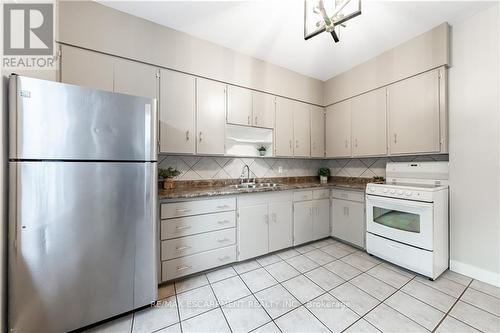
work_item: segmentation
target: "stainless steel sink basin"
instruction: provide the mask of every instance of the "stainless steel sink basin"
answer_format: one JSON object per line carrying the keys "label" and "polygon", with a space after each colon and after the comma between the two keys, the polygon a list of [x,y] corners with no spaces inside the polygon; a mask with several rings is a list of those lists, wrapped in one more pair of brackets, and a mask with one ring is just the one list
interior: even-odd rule
{"label": "stainless steel sink basin", "polygon": [[276,188],[280,186],[280,184],[274,183],[241,183],[233,186],[237,189],[249,189],[268,188]]}

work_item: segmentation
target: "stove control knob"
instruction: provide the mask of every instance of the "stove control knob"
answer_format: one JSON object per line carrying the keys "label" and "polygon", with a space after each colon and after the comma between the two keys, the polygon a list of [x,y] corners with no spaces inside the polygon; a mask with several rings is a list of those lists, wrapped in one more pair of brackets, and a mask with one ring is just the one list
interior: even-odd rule
{"label": "stove control knob", "polygon": [[395,194],[396,192],[394,189],[390,191],[391,194]]}
{"label": "stove control knob", "polygon": [[412,194],[412,192],[410,191],[406,191],[405,195],[407,196],[411,196]]}
{"label": "stove control knob", "polygon": [[396,193],[399,195],[403,195],[404,192],[401,190],[400,190]]}

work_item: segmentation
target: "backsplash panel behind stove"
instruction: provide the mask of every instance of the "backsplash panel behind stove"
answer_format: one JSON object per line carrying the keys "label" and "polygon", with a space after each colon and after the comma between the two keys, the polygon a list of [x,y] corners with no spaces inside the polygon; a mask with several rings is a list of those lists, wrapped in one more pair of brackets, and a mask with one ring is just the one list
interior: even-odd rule
{"label": "backsplash panel behind stove", "polygon": [[163,155],[159,155],[159,168],[176,167],[181,173],[177,180],[230,179],[239,178],[244,165],[249,165],[252,177],[287,177],[316,176],[319,167],[329,167],[333,176],[355,177],[370,178],[377,176],[385,177],[385,167],[387,162],[424,161],[448,161],[448,155],[426,155],[372,158],[330,159],[325,160],[305,159],[259,158],[220,157]]}

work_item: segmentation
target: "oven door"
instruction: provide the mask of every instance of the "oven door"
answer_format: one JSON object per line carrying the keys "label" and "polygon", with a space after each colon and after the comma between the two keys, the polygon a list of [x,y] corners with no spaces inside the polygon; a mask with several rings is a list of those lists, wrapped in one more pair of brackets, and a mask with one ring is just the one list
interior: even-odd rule
{"label": "oven door", "polygon": [[392,240],[424,249],[429,250],[433,250],[433,203],[428,203],[368,195],[367,194],[366,200],[367,231],[373,234],[388,238]]}

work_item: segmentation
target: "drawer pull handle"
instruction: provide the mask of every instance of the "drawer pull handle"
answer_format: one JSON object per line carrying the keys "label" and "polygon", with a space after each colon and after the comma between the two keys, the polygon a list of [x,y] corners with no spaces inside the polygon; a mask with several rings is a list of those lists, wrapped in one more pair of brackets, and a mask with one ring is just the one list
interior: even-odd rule
{"label": "drawer pull handle", "polygon": [[230,239],[226,238],[222,238],[224,239],[218,239],[217,241],[220,243],[222,243],[230,241]]}
{"label": "drawer pull handle", "polygon": [[183,251],[191,248],[191,246],[179,246],[181,247],[176,247],[176,250],[181,251]]}
{"label": "drawer pull handle", "polygon": [[220,209],[225,209],[231,207],[228,205],[218,205],[217,208]]}
{"label": "drawer pull handle", "polygon": [[217,222],[219,223],[217,224],[226,224],[231,222],[228,220],[221,220]]}
{"label": "drawer pull handle", "polygon": [[178,268],[177,266],[177,271],[182,271],[187,269],[191,269],[193,267],[191,266],[179,266]]}
{"label": "drawer pull handle", "polygon": [[188,225],[183,225],[185,226],[177,226],[176,229],[179,230],[184,230],[189,229],[192,227]]}
{"label": "drawer pull handle", "polygon": [[226,255],[227,256],[217,258],[220,260],[218,261],[224,261],[230,259],[230,257]]}
{"label": "drawer pull handle", "polygon": [[185,209],[177,208],[176,211],[177,213],[181,213],[190,212],[190,209]]}

